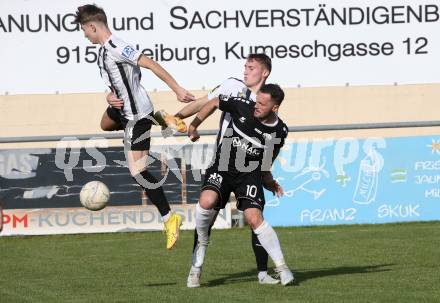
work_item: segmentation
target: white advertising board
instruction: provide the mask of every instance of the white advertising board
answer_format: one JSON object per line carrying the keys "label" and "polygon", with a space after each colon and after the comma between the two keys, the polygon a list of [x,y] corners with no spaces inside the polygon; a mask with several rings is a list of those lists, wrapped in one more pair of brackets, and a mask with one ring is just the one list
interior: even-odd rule
{"label": "white advertising board", "polygon": [[[3,229],[0,236],[25,235],[73,234],[84,233],[120,232],[139,231],[164,230],[160,215],[155,206],[128,206],[126,207],[107,207],[100,211],[90,211],[84,208],[21,209],[11,209],[3,210]],[[174,212],[183,216],[183,223],[181,229],[186,230],[191,230],[195,229],[195,204],[186,204],[188,205],[171,206]],[[231,208],[229,203],[226,208],[220,212],[213,227],[221,229],[231,228]]]}
{"label": "white advertising board", "polygon": [[[366,2],[340,0],[318,1],[313,0],[279,1],[245,0],[237,1],[227,0],[219,2],[197,0],[125,1],[95,1],[106,10],[111,31],[160,63],[187,89],[212,88],[229,76],[241,77],[245,57],[251,52],[265,52],[273,58],[273,72],[269,80],[285,87],[358,85],[435,83],[440,81],[440,36],[438,32],[440,17],[440,0],[393,0],[383,1],[373,0]],[[96,62],[99,45],[91,45],[77,25],[73,24],[75,9],[86,2],[71,0],[56,1],[42,0],[1,0],[0,5],[0,66],[0,94],[70,93],[99,92],[106,89],[100,77]],[[168,90],[165,84],[145,70],[142,83],[149,90]]]}

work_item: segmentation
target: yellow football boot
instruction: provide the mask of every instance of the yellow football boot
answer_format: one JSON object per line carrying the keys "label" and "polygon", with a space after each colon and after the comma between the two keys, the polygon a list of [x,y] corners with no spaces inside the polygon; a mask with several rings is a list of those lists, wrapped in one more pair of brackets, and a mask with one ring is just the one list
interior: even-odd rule
{"label": "yellow football boot", "polygon": [[174,246],[179,237],[180,227],[182,224],[182,218],[180,215],[176,214],[172,214],[168,220],[164,223],[167,240],[167,250],[171,250]]}
{"label": "yellow football boot", "polygon": [[179,132],[184,133],[187,131],[187,127],[185,123],[182,119],[179,118],[169,114],[164,110],[158,110],[154,115],[154,117],[160,126],[164,129],[168,128],[168,127]]}

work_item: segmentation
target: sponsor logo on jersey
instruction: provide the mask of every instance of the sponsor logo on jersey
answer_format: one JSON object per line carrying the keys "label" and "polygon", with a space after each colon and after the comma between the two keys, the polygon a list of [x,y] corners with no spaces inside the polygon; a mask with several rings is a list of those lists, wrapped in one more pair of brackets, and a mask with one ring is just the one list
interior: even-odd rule
{"label": "sponsor logo on jersey", "polygon": [[265,139],[268,140],[272,140],[272,138],[273,138],[271,134],[265,133],[262,134]]}
{"label": "sponsor logo on jersey", "polygon": [[240,117],[239,120],[241,123],[245,123],[246,119],[245,117]]}
{"label": "sponsor logo on jersey", "polygon": [[123,49],[122,54],[122,56],[129,59],[133,59],[134,54],[135,50],[130,46],[128,45]]}
{"label": "sponsor logo on jersey", "polygon": [[232,140],[233,146],[234,147],[239,147],[241,146],[241,142],[240,138],[236,137],[233,137],[233,142]]}
{"label": "sponsor logo on jersey", "polygon": [[220,187],[221,183],[222,183],[222,179],[223,179],[221,175],[217,173],[214,173],[210,175],[208,179],[208,182],[216,185]]}
{"label": "sponsor logo on jersey", "polygon": [[220,86],[221,85],[217,85],[217,86],[213,88],[210,92],[211,93],[215,92]]}
{"label": "sponsor logo on jersey", "polygon": [[222,94],[219,95],[219,100],[225,102],[223,101],[228,101],[230,97],[230,96]]}
{"label": "sponsor logo on jersey", "polygon": [[237,137],[233,137],[232,140],[233,147],[240,148],[245,151],[247,155],[256,156],[260,155],[261,151],[258,149],[252,146],[250,143],[244,142],[239,138]]}

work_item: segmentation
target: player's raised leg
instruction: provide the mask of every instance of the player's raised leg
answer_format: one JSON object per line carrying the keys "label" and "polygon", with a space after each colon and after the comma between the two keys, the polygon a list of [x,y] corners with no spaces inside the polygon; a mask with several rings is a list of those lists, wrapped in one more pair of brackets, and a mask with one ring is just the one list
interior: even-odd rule
{"label": "player's raised leg", "polygon": [[170,128],[179,132],[184,133],[187,131],[187,127],[184,121],[180,118],[169,114],[164,110],[158,110],[154,115],[154,117],[158,125],[162,126],[162,129]]}
{"label": "player's raised leg", "polygon": [[198,113],[201,108],[209,101],[208,96],[204,96],[188,104],[184,107],[177,113],[174,116],[169,114],[164,110],[160,110],[156,112],[154,116],[158,123],[163,128],[167,128],[169,127],[176,130],[180,132],[186,132],[187,128],[185,122],[182,120],[197,113]]}
{"label": "player's raised leg", "polygon": [[127,157],[130,173],[136,181],[144,190],[147,196],[157,208],[162,217],[166,233],[167,241],[167,249],[172,249],[179,237],[180,227],[182,223],[182,219],[180,215],[171,213],[171,209],[162,187],[160,186],[158,181],[148,170],[146,166],[146,160],[148,156],[148,150],[144,150],[140,151],[136,150],[132,150],[127,152]]}
{"label": "player's raised leg", "polygon": [[114,131],[121,130],[124,128],[123,127],[120,121],[120,113],[118,116],[117,110],[111,107],[108,107],[106,111],[103,113],[100,124],[101,129],[105,131]]}

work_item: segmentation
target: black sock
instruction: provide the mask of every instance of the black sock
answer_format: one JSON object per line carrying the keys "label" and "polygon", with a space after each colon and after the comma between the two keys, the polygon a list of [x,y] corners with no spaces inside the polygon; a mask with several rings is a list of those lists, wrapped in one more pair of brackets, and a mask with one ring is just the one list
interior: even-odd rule
{"label": "black sock", "polygon": [[[144,189],[147,196],[150,200],[157,208],[162,216],[164,216],[168,214],[171,210],[170,206],[166,197],[163,190],[162,186],[158,187],[154,189],[147,188],[145,187],[136,180],[137,178],[135,177],[136,182]],[[158,183],[157,179],[146,170],[140,173],[143,179],[152,184],[156,184]]]}
{"label": "black sock", "polygon": [[257,266],[258,271],[267,271],[268,267],[268,254],[267,252],[260,243],[256,234],[251,229],[252,239],[252,247],[255,255]]}

